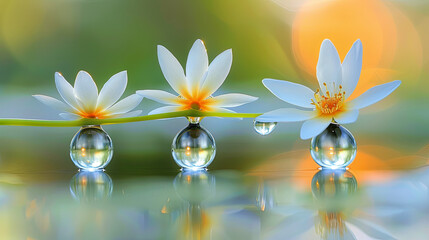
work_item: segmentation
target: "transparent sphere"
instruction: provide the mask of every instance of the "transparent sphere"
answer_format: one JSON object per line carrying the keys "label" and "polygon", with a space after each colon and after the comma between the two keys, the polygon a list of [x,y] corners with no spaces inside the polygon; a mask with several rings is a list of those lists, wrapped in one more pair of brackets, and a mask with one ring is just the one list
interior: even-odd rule
{"label": "transparent sphere", "polygon": [[311,155],[315,162],[323,168],[336,169],[340,168],[344,168],[350,164],[355,158],[357,150],[356,142],[352,134],[348,130],[336,123],[331,123],[322,133],[312,139],[311,144],[311,150],[310,148]]}
{"label": "transparent sphere", "polygon": [[81,171],[73,176],[70,182],[70,192],[74,198],[83,202],[98,202],[102,200],[108,199],[111,195],[113,190],[113,184],[112,180],[109,175],[104,172],[105,171],[99,171]]}
{"label": "transparent sphere", "polygon": [[185,170],[177,175],[173,183],[176,193],[179,197],[188,202],[198,204],[214,195],[215,189],[215,176],[209,173],[205,170],[191,171],[193,170]]}
{"label": "transparent sphere", "polygon": [[203,128],[198,124],[191,124],[177,134],[173,141],[172,146],[172,154],[175,161],[179,166],[185,169],[203,169],[210,165],[214,158],[215,157],[216,149],[215,141],[213,137],[207,130]]}
{"label": "transparent sphere", "polygon": [[255,131],[261,135],[267,135],[271,133],[275,128],[277,124],[277,122],[261,122],[254,120],[253,124],[254,126]]}
{"label": "transparent sphere", "polygon": [[70,149],[70,155],[75,165],[81,169],[88,170],[93,170],[102,169],[111,161],[113,153],[113,148],[112,141],[108,134],[99,126],[84,126],[79,130],[73,138],[71,142]]}

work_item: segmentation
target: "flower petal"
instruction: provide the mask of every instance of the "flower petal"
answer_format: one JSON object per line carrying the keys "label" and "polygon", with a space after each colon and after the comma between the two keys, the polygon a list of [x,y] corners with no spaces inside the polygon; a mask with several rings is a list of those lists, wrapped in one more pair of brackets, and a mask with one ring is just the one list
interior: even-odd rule
{"label": "flower petal", "polygon": [[179,62],[169,50],[162,46],[158,44],[158,58],[161,69],[165,78],[173,89],[179,94],[183,96],[188,96],[186,78],[182,67]]}
{"label": "flower petal", "polygon": [[248,95],[235,93],[229,93],[231,94],[226,94],[217,96],[210,99],[210,101],[213,101],[215,106],[228,107],[235,107],[254,101],[258,99],[259,98]]}
{"label": "flower petal", "polygon": [[125,90],[127,85],[127,71],[123,71],[114,75],[106,82],[102,88],[98,97],[97,104],[97,109],[100,110],[104,110],[108,108],[114,104],[121,97]]}
{"label": "flower petal", "polygon": [[182,109],[180,107],[176,106],[165,106],[163,107],[157,108],[149,112],[148,115],[158,114],[172,112],[181,111]]}
{"label": "flower petal", "polygon": [[198,39],[194,43],[190,51],[187,59],[186,68],[186,77],[188,85],[188,91],[194,96],[196,95],[199,89],[200,83],[204,75],[208,68],[208,58],[206,49],[202,40]]}
{"label": "flower petal", "polygon": [[368,90],[361,95],[354,99],[349,102],[348,104],[351,108],[360,109],[366,107],[375,103],[383,99],[389,95],[391,93],[401,84],[401,80],[398,80],[384,84],[376,86]]}
{"label": "flower petal", "polygon": [[61,113],[58,115],[64,119],[69,120],[74,120],[81,119],[82,117],[76,114],[70,113]]}
{"label": "flower petal", "polygon": [[337,122],[340,124],[346,124],[355,122],[357,119],[359,114],[359,110],[357,109],[352,109],[340,113],[336,115],[335,116],[334,118],[336,122]]}
{"label": "flower petal", "polygon": [[202,99],[206,98],[212,94],[222,85],[230,71],[232,63],[232,50],[228,49],[220,54],[211,62],[201,86],[200,96]]}
{"label": "flower petal", "polygon": [[342,68],[342,86],[345,93],[345,97],[346,99],[352,94],[356,87],[361,73],[362,65],[362,42],[358,39],[353,45],[347,54],[341,66]]}
{"label": "flower petal", "polygon": [[283,109],[279,109],[268,112],[261,115],[256,118],[256,121],[265,122],[292,122],[303,121],[316,117],[317,112],[315,111],[308,111],[291,108],[281,108]]}
{"label": "flower petal", "polygon": [[66,103],[77,110],[81,110],[80,106],[76,100],[73,88],[69,82],[65,80],[61,73],[57,72],[55,74],[55,81],[56,87],[60,95]]}
{"label": "flower petal", "polygon": [[322,43],[320,50],[319,57],[316,69],[316,73],[319,83],[322,92],[326,93],[324,84],[322,83],[327,83],[327,88],[330,92],[334,92],[335,89],[334,86],[338,87],[342,82],[341,78],[342,74],[341,62],[337,51],[335,47],[329,39],[325,39]]}
{"label": "flower petal", "polygon": [[369,236],[375,239],[393,240],[397,239],[384,229],[382,227],[378,226],[372,222],[365,220],[357,218],[350,218],[348,222],[349,222],[355,226]]}
{"label": "flower petal", "polygon": [[157,102],[165,104],[174,105],[179,105],[177,101],[178,100],[178,96],[176,96],[170,93],[160,90],[140,90],[136,91],[136,93],[142,96]]}
{"label": "flower petal", "polygon": [[116,114],[108,116],[110,118],[119,118],[134,117],[139,116],[142,112],[142,110],[136,110],[134,111],[129,112],[122,114]]}
{"label": "flower petal", "polygon": [[143,97],[137,94],[133,94],[123,99],[115,104],[111,107],[106,110],[108,112],[112,115],[115,114],[122,114],[130,111],[139,105],[143,98]]}
{"label": "flower petal", "polygon": [[90,75],[85,71],[79,71],[76,78],[74,86],[74,93],[76,97],[79,101],[77,102],[82,104],[82,107],[85,112],[90,113],[95,111],[97,104],[98,94],[98,90],[96,85],[94,81]]}
{"label": "flower petal", "polygon": [[287,81],[270,79],[264,79],[262,82],[266,88],[272,92],[275,96],[284,101],[294,105],[306,108],[314,108],[314,104],[313,106],[311,100],[314,96],[314,92],[312,90],[305,86]]}
{"label": "flower petal", "polygon": [[308,120],[304,122],[301,128],[301,130],[300,137],[305,140],[316,136],[322,132],[328,127],[331,122],[332,118],[328,117],[321,116],[319,117],[313,118]]}
{"label": "flower petal", "polygon": [[74,112],[74,109],[62,102],[54,98],[48,96],[42,95],[33,95],[34,99],[35,98],[42,103],[48,106],[61,111],[72,112]]}

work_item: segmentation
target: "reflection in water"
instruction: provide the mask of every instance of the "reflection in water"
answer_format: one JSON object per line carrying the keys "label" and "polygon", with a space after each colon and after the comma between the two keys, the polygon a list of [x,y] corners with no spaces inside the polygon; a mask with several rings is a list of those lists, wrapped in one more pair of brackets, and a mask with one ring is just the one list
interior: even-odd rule
{"label": "reflection in water", "polygon": [[113,154],[113,148],[112,141],[109,135],[99,126],[83,126],[76,134],[73,138],[70,145],[70,155],[75,165],[81,169],[92,170],[102,169],[109,164],[112,158]]}
{"label": "reflection in water", "polygon": [[70,182],[70,191],[73,197],[78,200],[82,202],[98,202],[107,199],[111,196],[113,189],[113,184],[112,180],[109,175],[102,171],[80,171],[73,176]]}
{"label": "reflection in water", "polygon": [[351,172],[344,170],[321,170],[315,174],[312,180],[311,185],[312,192],[318,212],[318,218],[315,219],[316,224],[315,229],[322,239],[342,239],[349,234],[345,222],[347,217],[352,209],[348,208],[349,204],[353,197],[353,195],[357,189],[357,180]]}
{"label": "reflection in water", "polygon": [[206,200],[213,196],[215,192],[215,177],[206,171],[202,170],[200,171],[185,171],[178,174],[174,180],[174,188],[178,196],[185,201],[182,207],[179,219],[178,219],[181,231],[179,230],[183,239],[203,239],[207,238],[212,227],[212,223],[202,204]]}
{"label": "reflection in water", "polygon": [[268,211],[274,207],[274,200],[272,192],[269,186],[264,182],[260,182],[258,185],[256,204],[256,205],[260,211],[265,212],[263,211]]}
{"label": "reflection in water", "polygon": [[216,152],[216,148],[215,141],[213,137],[210,132],[203,128],[198,124],[190,123],[187,127],[179,132],[176,136],[173,141],[172,148],[172,154],[175,161],[179,166],[185,169],[194,169],[192,170],[204,169],[211,164],[215,156]]}

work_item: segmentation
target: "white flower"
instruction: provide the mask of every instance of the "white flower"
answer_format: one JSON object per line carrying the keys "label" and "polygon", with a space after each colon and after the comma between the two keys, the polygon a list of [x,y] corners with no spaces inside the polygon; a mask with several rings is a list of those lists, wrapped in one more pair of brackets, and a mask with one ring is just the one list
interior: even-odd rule
{"label": "white flower", "polygon": [[203,42],[198,39],[193,45],[189,53],[186,65],[186,75],[178,60],[165,47],[158,45],[158,57],[160,66],[164,76],[170,85],[180,96],[177,96],[167,92],[159,90],[138,90],[137,94],[164,104],[171,105],[158,108],[148,114],[154,114],[192,109],[204,111],[227,112],[234,112],[224,107],[236,107],[256,100],[258,98],[247,95],[234,93],[221,95],[213,97],[211,96],[222,84],[226,78],[230,70],[232,62],[232,53],[231,49],[225,51],[218,55],[209,65],[206,49]]}
{"label": "white flower", "polygon": [[117,102],[124,92],[127,84],[127,71],[122,71],[112,76],[105,84],[99,93],[96,85],[89,73],[81,70],[77,75],[74,86],[71,86],[59,72],[55,72],[55,83],[58,91],[64,101],[63,102],[51,97],[42,95],[32,95],[39,101],[49,106],[64,112],[58,115],[66,119],[93,118],[103,119],[104,118],[113,118],[137,116],[141,113],[141,110],[132,111],[140,102],[144,98],[136,94],[131,95]]}
{"label": "white flower", "polygon": [[326,39],[321,46],[317,67],[317,76],[320,87],[316,92],[302,85],[286,81],[267,79],[263,79],[263,84],[276,96],[284,101],[297,106],[305,108],[311,108],[313,111],[288,108],[278,109],[259,116],[256,120],[263,122],[284,122],[305,121],[302,126],[300,135],[302,139],[307,139],[319,135],[333,121],[342,124],[352,123],[356,121],[359,113],[359,109],[369,106],[381,100],[391,94],[402,82],[398,80],[373,87],[358,97],[350,101],[348,99],[354,90],[358,82],[362,66],[362,44],[360,40],[357,40],[350,49],[343,62],[341,63],[337,50],[330,40]]}

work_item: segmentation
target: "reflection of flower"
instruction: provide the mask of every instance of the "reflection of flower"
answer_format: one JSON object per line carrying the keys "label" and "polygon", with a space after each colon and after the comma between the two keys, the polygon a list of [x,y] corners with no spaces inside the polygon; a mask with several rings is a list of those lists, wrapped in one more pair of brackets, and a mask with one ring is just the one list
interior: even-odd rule
{"label": "reflection of flower", "polygon": [[[284,219],[280,223],[275,229],[268,232],[266,239],[279,239],[287,234],[289,239],[357,239],[358,234],[362,237],[362,232],[369,237],[376,239],[396,239],[389,233],[366,216],[365,211],[365,200],[357,189],[357,180],[351,172],[344,170],[322,170],[314,175],[311,184],[312,201],[308,202],[302,201],[304,198],[299,198],[301,202],[285,204],[281,203],[274,207],[271,212],[276,214],[283,215]],[[288,189],[286,194],[290,194],[290,189]],[[313,229],[313,231],[308,230]]]}
{"label": "reflection of flower", "polygon": [[65,103],[51,97],[42,95],[33,95],[37,100],[49,106],[65,112],[59,115],[66,119],[93,118],[99,118],[97,119],[138,116],[142,111],[140,110],[129,112],[133,109],[140,103],[143,98],[136,94],[131,95],[118,102],[117,102],[124,92],[127,84],[127,71],[122,71],[112,76],[105,84],[99,93],[96,85],[89,73],[81,70],[77,75],[75,82],[74,87],[70,85],[60,73],[55,73],[55,81],[57,89]]}
{"label": "reflection of flower", "polygon": [[294,105],[305,108],[312,108],[313,111],[300,110],[289,108],[279,109],[263,114],[257,118],[258,121],[267,122],[284,122],[305,121],[301,129],[301,139],[307,139],[313,137],[319,134],[333,121],[343,124],[355,122],[359,113],[359,109],[366,107],[383,99],[396,89],[401,83],[399,80],[373,87],[358,97],[350,101],[346,101],[355,89],[359,79],[362,66],[362,45],[360,39],[355,42],[342,63],[341,62],[337,50],[330,40],[325,39],[321,46],[317,68],[317,76],[319,83],[321,89],[314,92],[310,89],[302,85],[285,81],[269,79],[263,79],[264,85],[276,96],[282,100]]}
{"label": "reflection of flower", "polygon": [[201,40],[196,40],[189,53],[186,65],[186,77],[183,69],[177,59],[163,46],[158,45],[158,57],[161,69],[166,79],[170,85],[179,95],[179,97],[167,92],[159,90],[141,90],[136,92],[145,97],[161,103],[170,105],[153,110],[148,114],[153,114],[178,111],[192,109],[204,111],[227,112],[234,112],[224,107],[236,107],[256,100],[258,98],[247,95],[234,93],[221,95],[214,97],[210,96],[222,85],[230,70],[232,62],[232,53],[231,49],[227,50],[220,54],[208,66],[208,56],[204,45]]}

